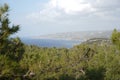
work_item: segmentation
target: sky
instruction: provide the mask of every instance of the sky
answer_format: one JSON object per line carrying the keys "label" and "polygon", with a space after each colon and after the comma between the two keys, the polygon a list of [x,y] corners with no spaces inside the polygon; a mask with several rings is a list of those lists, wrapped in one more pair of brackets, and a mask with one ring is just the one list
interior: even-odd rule
{"label": "sky", "polygon": [[8,4],[10,8],[9,13],[10,14],[9,16],[11,23],[11,24],[20,25],[20,31],[15,35],[17,36],[24,37],[33,36],[37,36],[49,34],[61,33],[66,32],[87,31],[106,30],[113,30],[114,28],[119,29],[120,29],[120,0],[0,0],[0,5],[6,3]]}

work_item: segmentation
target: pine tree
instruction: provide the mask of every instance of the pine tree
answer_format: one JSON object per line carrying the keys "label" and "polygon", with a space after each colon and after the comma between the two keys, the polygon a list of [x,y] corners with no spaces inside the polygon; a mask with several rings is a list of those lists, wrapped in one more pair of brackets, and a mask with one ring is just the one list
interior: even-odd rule
{"label": "pine tree", "polygon": [[112,34],[112,37],[111,37],[113,44],[115,44],[120,51],[120,32],[115,29],[114,30]]}
{"label": "pine tree", "polygon": [[19,75],[20,75],[22,70],[20,66],[19,62],[21,59],[24,52],[24,46],[20,39],[18,38],[11,38],[10,36],[15,33],[18,32],[19,28],[19,25],[17,25],[9,26],[11,25],[9,19],[8,15],[9,17],[8,11],[9,13],[9,6],[6,4],[2,5],[4,6],[0,6],[0,80],[16,80],[14,76]]}
{"label": "pine tree", "polygon": [[23,52],[22,48],[23,44],[21,42],[19,38],[15,38],[17,39],[13,38],[11,40],[10,36],[15,33],[18,32],[19,28],[19,25],[16,25],[10,26],[9,16],[8,18],[9,14],[8,15],[9,10],[9,6],[6,4],[3,5],[5,6],[0,6],[0,54],[7,55],[12,58],[14,59],[15,57],[20,58],[19,53],[21,56]]}

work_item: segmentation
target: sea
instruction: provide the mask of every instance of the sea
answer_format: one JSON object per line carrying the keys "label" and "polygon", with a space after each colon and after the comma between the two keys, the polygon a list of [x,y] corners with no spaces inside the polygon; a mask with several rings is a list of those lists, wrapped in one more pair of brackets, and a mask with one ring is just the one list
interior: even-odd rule
{"label": "sea", "polygon": [[35,39],[27,38],[23,38],[21,39],[24,44],[29,45],[33,45],[41,47],[47,47],[51,48],[49,47],[63,48],[71,48],[76,45],[78,45],[83,41],[77,40],[63,40],[57,39],[59,40],[55,39]]}

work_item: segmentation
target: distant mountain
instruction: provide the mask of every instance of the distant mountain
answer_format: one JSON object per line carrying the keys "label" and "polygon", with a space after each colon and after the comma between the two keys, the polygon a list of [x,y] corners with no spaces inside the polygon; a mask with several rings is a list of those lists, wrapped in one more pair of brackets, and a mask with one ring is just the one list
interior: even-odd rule
{"label": "distant mountain", "polygon": [[108,38],[109,39],[112,33],[112,31],[81,31],[79,32],[73,32],[59,33],[53,34],[45,35],[34,37],[32,38],[41,39],[55,39],[68,40],[79,40],[86,41],[92,38]]}

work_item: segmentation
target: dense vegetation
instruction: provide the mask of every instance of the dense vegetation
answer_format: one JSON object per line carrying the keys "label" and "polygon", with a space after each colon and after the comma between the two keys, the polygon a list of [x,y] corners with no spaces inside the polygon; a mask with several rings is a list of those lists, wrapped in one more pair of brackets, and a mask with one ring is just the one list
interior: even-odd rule
{"label": "dense vegetation", "polygon": [[104,42],[100,44],[101,43],[83,44],[77,45],[70,49],[64,48],[54,48],[56,47],[50,48],[44,47],[44,48],[31,45],[32,46],[26,45],[25,45],[21,42],[19,38],[10,38],[10,35],[18,31],[19,30],[19,26],[9,26],[10,22],[8,18],[8,14],[9,6],[5,4],[5,5],[0,7],[0,80],[120,80],[120,33],[116,30],[114,30],[112,34],[111,39],[112,44],[107,44]]}

